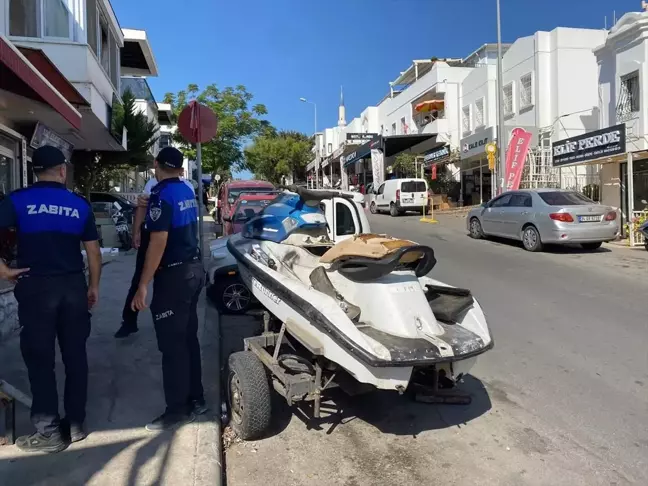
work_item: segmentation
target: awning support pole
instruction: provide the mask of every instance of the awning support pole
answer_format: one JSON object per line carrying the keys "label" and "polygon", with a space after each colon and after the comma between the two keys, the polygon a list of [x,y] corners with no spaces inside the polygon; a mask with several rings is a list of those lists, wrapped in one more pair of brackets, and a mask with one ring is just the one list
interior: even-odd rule
{"label": "awning support pole", "polygon": [[[633,181],[633,156],[632,152],[627,152],[627,179],[628,177],[627,185],[628,207],[628,221],[630,222],[630,226],[632,229],[632,223],[634,216],[634,186]],[[630,246],[635,246],[635,234],[633,230],[631,230],[629,236]]]}

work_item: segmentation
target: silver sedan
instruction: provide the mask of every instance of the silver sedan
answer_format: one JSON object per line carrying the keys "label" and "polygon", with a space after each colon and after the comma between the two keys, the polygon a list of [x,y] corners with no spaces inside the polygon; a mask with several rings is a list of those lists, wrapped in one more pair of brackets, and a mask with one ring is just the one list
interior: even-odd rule
{"label": "silver sedan", "polygon": [[584,249],[595,250],[604,242],[616,239],[619,233],[619,218],[614,208],[596,203],[579,192],[556,189],[536,189],[530,190],[509,191],[470,211],[466,219],[467,228],[471,237],[480,238],[487,236],[496,236],[522,241],[524,248],[529,251],[540,251],[544,244],[580,244]]}

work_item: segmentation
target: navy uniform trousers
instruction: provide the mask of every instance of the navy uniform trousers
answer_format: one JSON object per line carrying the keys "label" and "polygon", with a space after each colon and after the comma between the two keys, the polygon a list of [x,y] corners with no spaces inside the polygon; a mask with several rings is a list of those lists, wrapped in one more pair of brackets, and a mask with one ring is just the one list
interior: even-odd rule
{"label": "navy uniform trousers", "polygon": [[58,431],[60,420],[58,409],[58,398],[55,371],[55,344],[57,338],[65,368],[64,407],[67,419],[71,422],[81,424],[85,421],[88,379],[88,367],[86,349],[86,342],[90,332],[90,313],[88,308],[86,276],[81,272],[57,276],[28,276],[20,278],[16,285],[14,293],[18,303],[18,313],[21,326],[20,345],[24,361],[27,367],[33,398],[31,413],[32,422],[39,433],[47,435]]}
{"label": "navy uniform trousers", "polygon": [[197,303],[206,278],[201,261],[195,261],[161,269],[157,271],[154,278],[151,308],[159,349],[162,354],[163,385],[168,414],[187,414],[190,401],[203,399],[200,345],[197,336],[198,326]]}

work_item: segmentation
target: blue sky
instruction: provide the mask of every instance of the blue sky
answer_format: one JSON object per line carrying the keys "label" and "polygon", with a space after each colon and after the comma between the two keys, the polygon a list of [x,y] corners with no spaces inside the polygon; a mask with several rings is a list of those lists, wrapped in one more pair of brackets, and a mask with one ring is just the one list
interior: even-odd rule
{"label": "blue sky", "polygon": [[[344,86],[348,120],[358,115],[367,106],[375,104],[388,92],[388,83],[411,64],[411,60],[435,57],[464,57],[486,42],[496,42],[495,0],[238,0],[187,0],[180,2],[169,0],[111,0],[123,28],[146,29],[160,70],[160,77],[149,81],[155,95],[160,101],[164,93],[185,88],[189,82],[204,86],[212,82],[222,86],[244,84],[255,96],[255,100],[266,105],[269,112],[268,118],[276,127],[313,133],[313,108],[298,101],[301,96],[318,103],[319,129],[336,125],[340,85]],[[640,10],[640,0],[501,0],[503,41],[508,42],[539,30],[550,30],[556,26],[603,28],[605,15],[610,27],[614,10],[618,19],[624,12]]]}

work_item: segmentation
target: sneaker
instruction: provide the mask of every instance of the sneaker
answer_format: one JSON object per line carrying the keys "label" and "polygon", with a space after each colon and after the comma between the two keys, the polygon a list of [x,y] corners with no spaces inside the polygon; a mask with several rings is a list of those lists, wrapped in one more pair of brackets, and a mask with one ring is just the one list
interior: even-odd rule
{"label": "sneaker", "polygon": [[25,452],[34,452],[57,453],[66,449],[68,445],[63,439],[60,433],[53,433],[49,437],[37,432],[31,435],[19,437],[16,441],[16,446],[21,450]]}
{"label": "sneaker", "polygon": [[179,414],[165,413],[155,419],[144,428],[149,431],[162,431],[177,428],[195,421],[195,416],[193,413],[185,414]]}
{"label": "sneaker", "polygon": [[202,415],[204,414],[209,410],[204,399],[199,399],[201,400],[191,400],[190,403],[189,408],[192,413],[196,415]]}
{"label": "sneaker", "polygon": [[138,328],[135,324],[135,326],[128,324],[122,323],[121,326],[114,336],[115,338],[120,339],[125,338],[134,333],[138,332]]}
{"label": "sneaker", "polygon": [[82,423],[75,422],[71,422],[64,418],[61,422],[61,426],[62,432],[64,439],[72,443],[78,442],[83,440],[87,437],[87,433]]}

